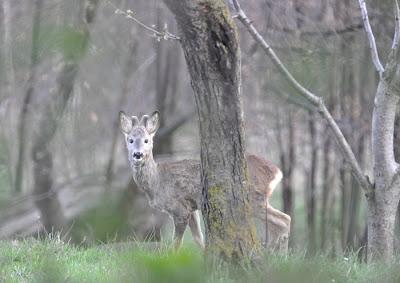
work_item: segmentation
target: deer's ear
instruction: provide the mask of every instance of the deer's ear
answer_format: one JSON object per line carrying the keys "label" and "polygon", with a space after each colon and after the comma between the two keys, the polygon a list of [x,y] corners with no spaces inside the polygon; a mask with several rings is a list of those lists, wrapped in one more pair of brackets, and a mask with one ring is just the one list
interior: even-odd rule
{"label": "deer's ear", "polygon": [[150,116],[145,115],[143,118],[144,118],[143,123],[144,121],[144,125],[149,134],[156,134],[154,133],[158,130],[160,123],[160,118],[159,120],[160,115],[158,111],[154,111]]}
{"label": "deer's ear", "polygon": [[119,114],[120,121],[120,125],[121,131],[125,134],[129,134],[131,131],[133,127],[133,119],[127,115],[122,111],[120,111]]}

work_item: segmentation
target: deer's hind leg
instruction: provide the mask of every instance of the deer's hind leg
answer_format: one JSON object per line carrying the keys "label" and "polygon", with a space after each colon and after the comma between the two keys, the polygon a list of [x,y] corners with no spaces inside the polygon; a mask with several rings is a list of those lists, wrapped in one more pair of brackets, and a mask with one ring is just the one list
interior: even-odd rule
{"label": "deer's hind leg", "polygon": [[204,240],[203,234],[201,230],[200,217],[198,209],[191,214],[189,221],[189,226],[193,237],[195,241],[200,247],[201,249],[205,249]]}
{"label": "deer's hind leg", "polygon": [[291,219],[290,216],[274,208],[268,203],[267,212],[267,235],[268,241],[267,246],[269,250],[279,251],[283,252],[287,252],[288,248],[288,245],[290,230]]}
{"label": "deer's hind leg", "polygon": [[188,224],[188,220],[187,219],[177,218],[172,219],[174,220],[174,246],[175,250],[179,250],[180,246],[181,247],[184,234],[185,231]]}

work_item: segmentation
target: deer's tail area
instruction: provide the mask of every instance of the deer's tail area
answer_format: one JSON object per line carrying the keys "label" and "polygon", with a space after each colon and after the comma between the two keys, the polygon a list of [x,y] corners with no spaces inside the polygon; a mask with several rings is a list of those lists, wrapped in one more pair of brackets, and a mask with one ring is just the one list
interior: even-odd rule
{"label": "deer's tail area", "polygon": [[268,192],[267,197],[270,197],[278,184],[280,183],[283,177],[282,171],[279,169],[277,169],[277,170],[274,177],[269,184],[269,188]]}
{"label": "deer's tail area", "polygon": [[275,165],[271,162],[265,159],[252,154],[248,154],[247,157],[249,174],[253,184],[255,185],[255,189],[265,194],[266,198],[269,198],[272,194],[274,190],[279,183],[282,179],[283,175],[280,169]]}

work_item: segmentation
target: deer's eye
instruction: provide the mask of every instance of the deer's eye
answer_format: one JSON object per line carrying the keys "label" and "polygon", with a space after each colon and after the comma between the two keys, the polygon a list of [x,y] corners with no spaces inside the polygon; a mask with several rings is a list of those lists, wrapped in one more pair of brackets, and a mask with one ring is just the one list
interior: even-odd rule
{"label": "deer's eye", "polygon": [[134,142],[133,139],[129,139],[128,142],[132,144]]}
{"label": "deer's eye", "polygon": [[148,143],[148,139],[146,139],[145,138],[144,143]]}

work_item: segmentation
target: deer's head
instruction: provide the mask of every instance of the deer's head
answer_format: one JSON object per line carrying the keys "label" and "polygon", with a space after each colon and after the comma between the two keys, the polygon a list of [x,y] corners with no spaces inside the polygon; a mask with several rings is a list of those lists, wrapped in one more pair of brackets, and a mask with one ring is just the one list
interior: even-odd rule
{"label": "deer's head", "polygon": [[143,165],[150,158],[152,158],[153,138],[155,134],[159,127],[159,112],[157,111],[153,112],[150,116],[144,114],[140,120],[135,116],[130,116],[126,115],[122,110],[119,115],[120,119],[120,126],[121,130],[124,135],[127,149],[128,149],[128,158],[130,163],[133,168],[137,168]]}

